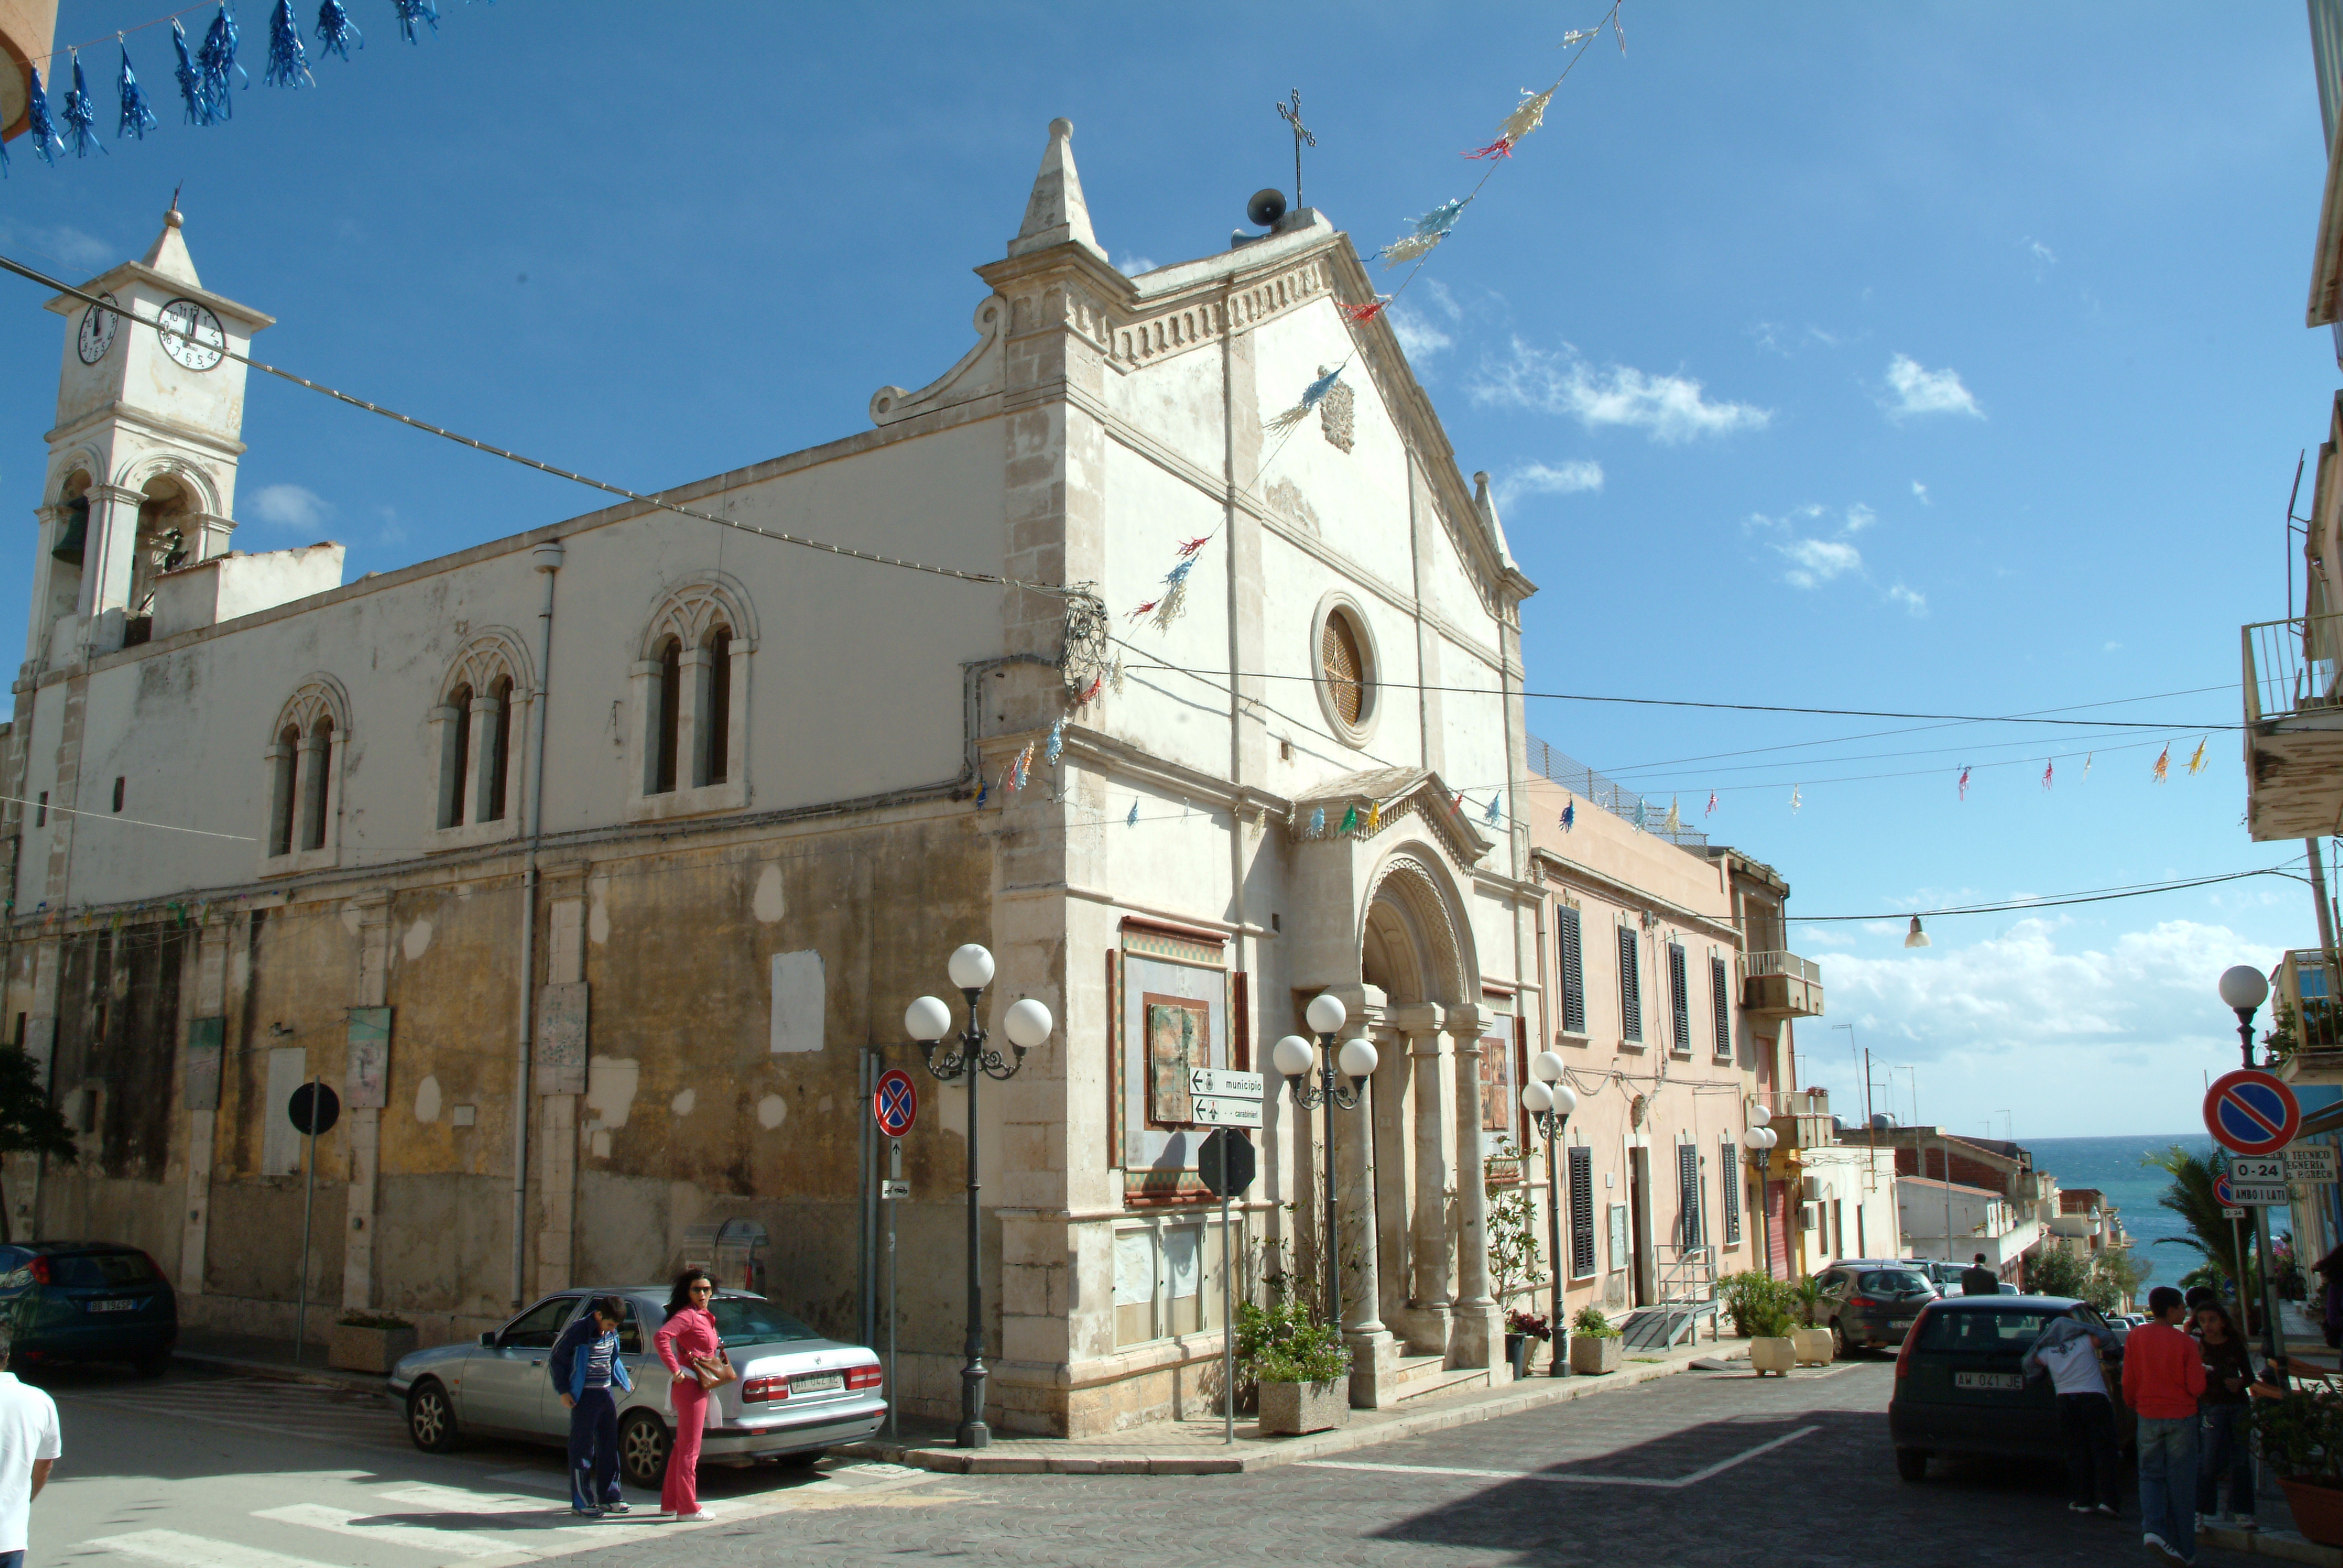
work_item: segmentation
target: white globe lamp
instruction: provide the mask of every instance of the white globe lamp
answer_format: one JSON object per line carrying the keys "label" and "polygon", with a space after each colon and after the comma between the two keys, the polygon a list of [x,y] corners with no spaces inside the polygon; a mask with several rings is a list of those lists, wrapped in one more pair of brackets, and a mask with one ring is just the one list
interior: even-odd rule
{"label": "white globe lamp", "polygon": [[1272,1048],[1272,1065],[1281,1075],[1290,1079],[1304,1077],[1311,1070],[1314,1061],[1314,1051],[1310,1042],[1297,1035],[1287,1035],[1277,1041]]}
{"label": "white globe lamp", "polygon": [[990,983],[995,970],[994,960],[989,950],[979,944],[970,943],[956,949],[948,961],[948,972],[953,985],[963,991],[981,990]]}
{"label": "white globe lamp", "polygon": [[905,1014],[906,1031],[914,1041],[931,1044],[942,1039],[950,1030],[951,1016],[949,1009],[943,1001],[931,996],[921,996],[910,1004]]}
{"label": "white globe lamp", "polygon": [[1322,993],[1309,1003],[1306,1010],[1306,1018],[1309,1028],[1320,1036],[1337,1033],[1347,1020],[1347,1010],[1342,1000],[1330,993]]}
{"label": "white globe lamp", "polygon": [[1004,1016],[1003,1027],[1012,1044],[1020,1050],[1031,1050],[1038,1047],[1049,1038],[1053,1026],[1052,1015],[1044,1004],[1033,998],[1024,998],[1012,1004]]}
{"label": "white globe lamp", "polygon": [[1355,1080],[1363,1080],[1371,1076],[1378,1066],[1379,1057],[1374,1047],[1365,1040],[1355,1038],[1342,1043],[1338,1057],[1341,1071]]}

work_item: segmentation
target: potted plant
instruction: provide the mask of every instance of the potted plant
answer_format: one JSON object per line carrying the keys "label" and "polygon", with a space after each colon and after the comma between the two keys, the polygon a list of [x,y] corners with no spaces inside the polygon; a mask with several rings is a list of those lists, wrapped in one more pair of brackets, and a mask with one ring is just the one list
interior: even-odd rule
{"label": "potted plant", "polygon": [[1249,1303],[1239,1313],[1239,1371],[1256,1385],[1260,1430],[1263,1435],[1297,1435],[1344,1425],[1351,1415],[1348,1381],[1352,1356],[1335,1327],[1310,1322],[1305,1306],[1289,1298],[1265,1310]]}
{"label": "potted plant", "polygon": [[1769,1372],[1785,1376],[1796,1362],[1796,1350],[1793,1333],[1797,1324],[1790,1312],[1779,1304],[1770,1304],[1753,1315],[1751,1323],[1750,1357],[1753,1369],[1760,1376]]}
{"label": "potted plant", "polygon": [[1516,1308],[1508,1310],[1506,1317],[1505,1350],[1515,1380],[1526,1377],[1531,1343],[1548,1342],[1552,1337],[1552,1328],[1545,1317]]}
{"label": "potted plant", "polygon": [[334,1368],[387,1375],[399,1360],[417,1349],[418,1332],[410,1322],[392,1314],[354,1310],[344,1312],[329,1331],[328,1362]]}
{"label": "potted plant", "polygon": [[1569,1362],[1574,1374],[1593,1375],[1615,1372],[1621,1363],[1624,1347],[1620,1330],[1610,1322],[1602,1312],[1591,1305],[1581,1309],[1573,1318],[1569,1341]]}
{"label": "potted plant", "polygon": [[2343,1545],[2343,1401],[2295,1389],[2276,1397],[2253,1400],[2248,1419],[2266,1464],[2278,1475],[2300,1533],[2309,1541],[2329,1546]]}

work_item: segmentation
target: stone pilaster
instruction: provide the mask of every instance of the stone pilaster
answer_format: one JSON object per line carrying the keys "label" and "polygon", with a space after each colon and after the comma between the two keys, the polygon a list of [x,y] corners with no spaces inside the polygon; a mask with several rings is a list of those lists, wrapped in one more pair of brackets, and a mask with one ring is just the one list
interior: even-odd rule
{"label": "stone pilaster", "polygon": [[1456,1181],[1457,1295],[1453,1305],[1449,1362],[1452,1366],[1490,1367],[1493,1382],[1501,1379],[1503,1332],[1500,1312],[1491,1294],[1487,1256],[1485,1172],[1481,1147],[1482,1114],[1479,1057],[1486,1018],[1480,1007],[1469,1006],[1448,1009],[1443,1026],[1453,1043],[1457,1164]]}

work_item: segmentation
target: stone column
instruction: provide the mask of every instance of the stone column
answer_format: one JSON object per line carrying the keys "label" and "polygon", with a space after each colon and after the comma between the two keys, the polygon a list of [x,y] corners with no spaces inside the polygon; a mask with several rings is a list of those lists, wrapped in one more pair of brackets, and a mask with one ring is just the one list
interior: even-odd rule
{"label": "stone column", "polygon": [[[499,702],[487,693],[475,693],[465,719],[470,726],[468,758],[471,777],[456,780],[458,799],[467,801],[460,819],[468,825],[487,821],[496,803],[493,799],[495,774],[493,752]],[[507,803],[508,810],[515,791],[510,778],[512,758],[508,757]],[[508,736],[518,733],[508,727]]]}
{"label": "stone column", "polygon": [[[1360,1102],[1353,1110],[1333,1110],[1337,1155],[1331,1177],[1336,1185],[1343,1338],[1352,1350],[1351,1402],[1355,1408],[1376,1408],[1396,1402],[1397,1343],[1381,1319],[1372,1131],[1374,1083],[1372,1078],[1360,1087]],[[1335,1048],[1369,1033],[1364,1004],[1344,998],[1353,1013]]]}
{"label": "stone column", "polygon": [[1405,1037],[1389,1026],[1388,1015],[1374,1024],[1370,1036],[1380,1058],[1373,1080],[1372,1105],[1373,1180],[1377,1258],[1391,1260],[1390,1266],[1378,1271],[1380,1314],[1384,1324],[1410,1346],[1423,1339],[1410,1297],[1411,1218],[1410,1179],[1413,1148],[1410,1126],[1410,1081]]}
{"label": "stone column", "polygon": [[1509,1381],[1509,1372],[1501,1376],[1502,1316],[1491,1295],[1487,1259],[1485,1176],[1481,1145],[1482,1114],[1479,1060],[1485,1019],[1480,1007],[1467,1006],[1448,1009],[1443,1025],[1452,1040],[1454,1059],[1457,1216],[1457,1291],[1453,1310],[1449,1363],[1454,1366],[1490,1367],[1493,1381]]}
{"label": "stone column", "polygon": [[[343,1308],[366,1309],[373,1306],[374,1252],[382,1094],[388,1085],[388,1041],[382,1041],[381,1078],[362,1086],[356,1049],[346,1057],[345,1101],[348,1107],[347,1232],[344,1241]],[[375,1009],[386,1006],[391,912],[388,894],[377,893],[350,900],[358,920],[357,962],[351,1003],[352,1009]]]}
{"label": "stone column", "polygon": [[705,645],[682,648],[679,653],[678,683],[679,708],[677,744],[677,789],[680,791],[700,787],[709,777],[704,747],[712,729],[712,716],[707,709],[709,698],[710,651]]}
{"label": "stone column", "polygon": [[228,553],[236,524],[231,518],[206,513],[190,513],[183,516],[180,521],[184,535],[183,547],[188,550],[190,561],[207,560]]}
{"label": "stone column", "polygon": [[138,492],[112,486],[92,486],[86,493],[89,508],[78,610],[86,619],[91,653],[110,652],[121,647],[123,614],[133,587],[138,511],[146,498]]}
{"label": "stone column", "polygon": [[184,1097],[190,1124],[186,1169],[186,1215],[183,1229],[177,1291],[181,1296],[202,1295],[205,1286],[210,1192],[225,1053],[226,975],[228,947],[245,923],[242,918],[234,922],[207,920],[199,929],[194,1012],[188,1034]]}
{"label": "stone column", "polygon": [[1411,1307],[1418,1318],[1418,1342],[1433,1352],[1445,1355],[1450,1345],[1450,1281],[1452,1252],[1447,1207],[1449,1184],[1446,1142],[1450,1097],[1441,1072],[1440,1010],[1427,1003],[1393,1009],[1393,1023],[1404,1031],[1405,1068],[1413,1078],[1413,1238]]}

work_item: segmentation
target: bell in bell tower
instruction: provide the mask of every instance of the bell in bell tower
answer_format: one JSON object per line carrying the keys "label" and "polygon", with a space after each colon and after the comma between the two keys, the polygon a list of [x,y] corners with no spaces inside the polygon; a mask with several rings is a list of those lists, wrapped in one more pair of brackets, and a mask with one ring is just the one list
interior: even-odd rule
{"label": "bell in bell tower", "polygon": [[49,453],[26,658],[36,668],[75,662],[146,640],[156,582],[165,571],[229,549],[246,368],[236,357],[274,318],[202,288],[183,236],[184,220],[175,198],[159,236],[142,260],[126,262],[80,286],[114,308],[62,294],[45,307],[66,319],[56,426],[48,435]]}

